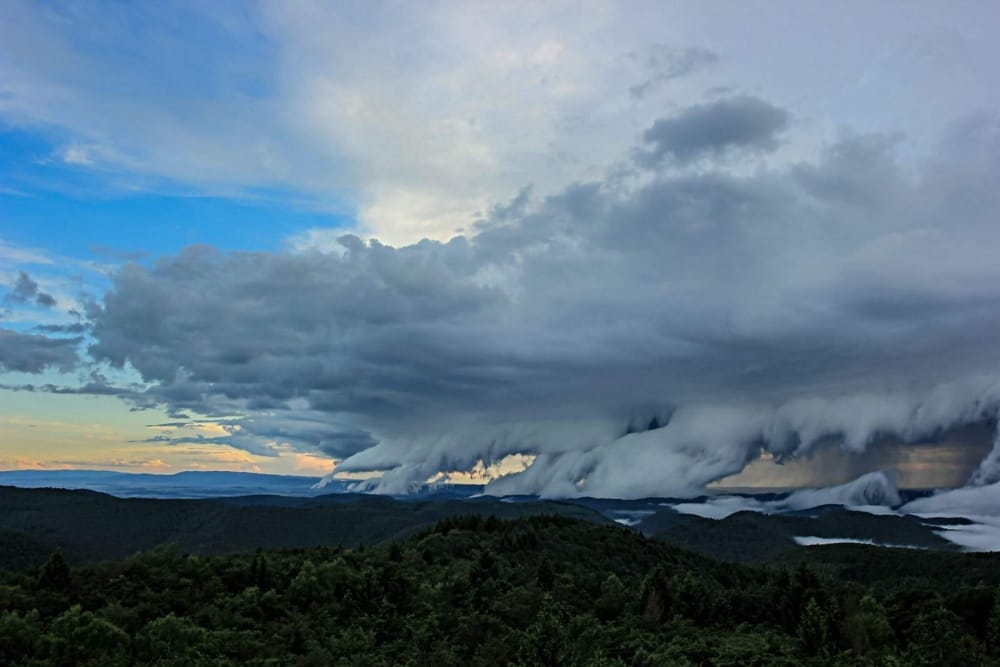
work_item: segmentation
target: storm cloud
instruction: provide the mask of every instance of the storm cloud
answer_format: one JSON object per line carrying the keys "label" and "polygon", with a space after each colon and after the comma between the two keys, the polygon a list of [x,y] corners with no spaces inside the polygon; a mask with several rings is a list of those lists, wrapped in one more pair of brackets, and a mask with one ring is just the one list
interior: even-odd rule
{"label": "storm cloud", "polygon": [[58,369],[64,371],[72,370],[78,363],[76,347],[80,342],[81,338],[63,339],[52,338],[42,335],[27,334],[0,327],[0,368],[9,371],[16,371],[30,373],[39,373],[48,368]]}
{"label": "storm cloud", "polygon": [[[855,453],[888,434],[912,442],[955,427],[995,419],[1000,400],[1000,264],[998,119],[981,116],[948,129],[932,157],[902,160],[897,136],[845,134],[809,162],[765,165],[748,174],[729,166],[730,149],[771,150],[791,114],[759,99],[743,97],[693,107],[657,123],[644,135],[646,156],[629,179],[615,173],[536,200],[528,192],[477,222],[474,234],[396,248],[344,234],[331,252],[226,253],[201,245],[148,264],[129,264],[112,276],[112,287],[90,313],[94,360],[134,368],[150,388],[133,399],[228,421],[233,445],[260,452],[278,442],[339,457],[338,472],[382,471],[378,490],[398,493],[439,473],[493,463],[515,453],[535,457],[528,469],[493,481],[491,491],[554,495],[693,495],[768,451],[779,461],[801,456],[831,438]],[[661,171],[662,159],[684,163],[712,155],[709,168]]]}
{"label": "storm cloud", "polygon": [[668,161],[684,164],[706,157],[718,157],[727,151],[740,150],[766,152],[777,148],[780,133],[788,126],[789,113],[755,97],[745,95],[723,99],[689,108],[672,117],[658,119],[642,136],[648,148],[637,152],[637,159],[648,167]]}
{"label": "storm cloud", "polygon": [[37,281],[33,280],[26,272],[20,271],[18,275],[17,279],[9,289],[3,300],[9,304],[33,304],[45,308],[53,308],[56,304],[56,300],[53,296],[40,290]]}

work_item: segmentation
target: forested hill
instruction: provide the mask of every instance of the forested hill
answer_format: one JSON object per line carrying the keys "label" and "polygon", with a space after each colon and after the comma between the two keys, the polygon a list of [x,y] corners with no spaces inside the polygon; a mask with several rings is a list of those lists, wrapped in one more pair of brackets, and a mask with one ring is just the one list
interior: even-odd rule
{"label": "forested hill", "polygon": [[377,495],[332,494],[313,498],[295,498],[276,496],[245,496],[228,499],[194,500],[120,498],[91,491],[55,489],[27,489],[0,486],[0,568],[16,568],[40,564],[56,549],[60,549],[71,563],[121,558],[163,544],[174,544],[183,551],[203,555],[231,553],[260,548],[297,548],[328,545],[356,546],[400,539],[443,518],[460,514],[478,514],[509,518],[541,513],[556,514],[599,523],[611,523],[598,512],[578,505],[548,501],[509,503],[493,498],[454,500],[401,501]]}
{"label": "forested hill", "polygon": [[557,502],[528,497],[455,497],[448,493],[399,498],[336,492],[312,497],[257,495],[191,500],[117,497],[91,491],[0,486],[0,567],[17,567],[41,564],[55,548],[60,548],[71,563],[122,557],[169,542],[188,552],[205,555],[230,553],[260,548],[295,548],[326,545],[359,546],[398,540],[445,517],[463,513],[511,518],[542,513],[555,514],[598,523],[625,522],[644,535],[718,559],[746,563],[763,563],[804,548],[795,543],[799,535],[827,539],[849,539],[951,552],[959,547],[940,536],[940,526],[915,516],[877,516],[833,506],[814,508],[806,514],[770,514],[739,512],[719,521],[676,512],[668,499],[617,500],[581,498]]}
{"label": "forested hill", "polygon": [[[759,568],[719,563],[647,538],[627,529],[554,516],[538,516],[509,520],[457,515],[390,545],[353,549],[338,547],[265,551],[210,557],[187,555],[174,547],[163,547],[119,561],[70,567],[56,554],[41,568],[0,576],[0,665],[297,665],[767,665],[997,665],[1000,648],[1000,606],[996,600],[1000,563],[995,557],[855,547],[848,553],[865,554],[890,572],[906,562],[904,578],[840,578],[830,564]],[[828,551],[826,547],[799,551],[811,555]],[[944,568],[952,573],[946,580],[937,577]]]}

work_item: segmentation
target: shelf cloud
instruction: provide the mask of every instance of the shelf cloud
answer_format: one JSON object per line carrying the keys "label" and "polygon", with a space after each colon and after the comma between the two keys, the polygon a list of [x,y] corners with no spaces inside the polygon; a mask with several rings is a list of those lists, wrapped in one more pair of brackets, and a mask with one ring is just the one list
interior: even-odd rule
{"label": "shelf cloud", "polygon": [[[338,457],[337,473],[380,472],[376,490],[398,493],[439,473],[493,464],[514,453],[532,456],[529,468],[493,481],[491,491],[553,495],[692,495],[768,451],[779,461],[799,457],[832,438],[856,453],[887,434],[912,442],[957,426],[995,419],[1000,400],[1000,338],[1000,269],[993,250],[999,246],[1000,120],[995,116],[973,116],[947,129],[932,156],[903,159],[903,137],[845,133],[811,160],[747,168],[737,149],[767,150],[793,114],[761,99],[741,97],[691,107],[651,124],[634,164],[539,198],[526,189],[510,204],[495,206],[468,234],[396,247],[344,233],[327,251],[228,252],[197,245],[147,264],[129,263],[113,274],[109,290],[89,305],[89,360],[137,370],[146,387],[127,394],[135,404],[226,419],[230,444],[260,453],[285,444]],[[32,371],[69,362],[73,341],[5,331],[1,361],[10,369]]]}

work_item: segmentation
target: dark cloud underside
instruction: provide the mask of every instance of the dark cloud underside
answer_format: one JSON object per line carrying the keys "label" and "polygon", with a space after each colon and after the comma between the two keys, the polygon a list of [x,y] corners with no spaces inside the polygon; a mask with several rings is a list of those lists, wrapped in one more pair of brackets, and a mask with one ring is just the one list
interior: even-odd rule
{"label": "dark cloud underside", "polygon": [[66,339],[55,339],[41,335],[27,334],[0,328],[0,368],[9,371],[16,371],[30,373],[38,373],[48,368],[68,371],[74,368],[78,361],[76,347],[80,342],[80,338]]}
{"label": "dark cloud underside", "polygon": [[705,157],[718,157],[728,151],[739,150],[766,152],[777,148],[780,133],[788,126],[789,113],[753,96],[737,96],[691,107],[672,117],[659,119],[642,135],[647,147],[637,153],[637,159],[646,166],[653,166],[667,162],[683,165]]}

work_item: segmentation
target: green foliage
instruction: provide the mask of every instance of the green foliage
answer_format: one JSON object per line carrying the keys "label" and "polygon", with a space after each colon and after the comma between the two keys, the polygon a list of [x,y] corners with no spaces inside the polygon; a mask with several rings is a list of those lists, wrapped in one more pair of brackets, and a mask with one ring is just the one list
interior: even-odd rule
{"label": "green foliage", "polygon": [[[940,564],[917,553],[906,553],[908,585],[891,584],[877,573],[900,557],[894,550],[874,550],[864,567],[841,579],[827,561],[763,568],[724,564],[645,538],[623,528],[586,523],[555,515],[506,520],[456,515],[405,540],[364,549],[318,547],[301,550],[268,550],[209,557],[188,554],[175,547],[158,547],[122,560],[69,568],[57,555],[36,571],[0,573],[0,665],[302,666],[313,665],[710,665],[723,666],[999,664],[1000,606],[992,572],[973,556],[966,575],[951,574],[946,586],[934,580]],[[868,582],[861,572],[876,573]]]}
{"label": "green foliage", "polygon": [[113,624],[88,611],[83,611],[77,603],[51,621],[49,627],[49,632],[42,637],[41,653],[50,659],[53,664],[60,665],[95,666],[112,667],[129,664],[131,640],[125,632]]}
{"label": "green foliage", "polygon": [[56,550],[51,556],[39,572],[38,581],[38,586],[41,588],[56,591],[66,591],[70,584],[70,570],[61,552]]}
{"label": "green foliage", "polygon": [[988,650],[994,655],[1000,654],[1000,591],[995,591],[993,595],[994,600],[987,622],[985,639]]}
{"label": "green foliage", "polygon": [[209,638],[209,632],[189,618],[179,618],[172,613],[153,620],[146,624],[137,634],[135,640],[137,659],[141,662],[155,663],[159,665],[183,667],[189,664],[200,662],[204,657]]}
{"label": "green foliage", "polygon": [[843,638],[855,655],[868,657],[883,655],[894,647],[894,635],[885,609],[871,594],[866,594],[860,600],[856,608],[853,604],[853,599],[848,597],[849,610],[846,614],[841,629]]}
{"label": "green foliage", "polygon": [[620,618],[629,601],[629,594],[625,585],[615,573],[611,573],[605,579],[601,586],[601,593],[595,604],[595,614],[601,621],[612,622]]}
{"label": "green foliage", "polygon": [[42,626],[37,609],[22,613],[15,611],[7,611],[0,614],[0,664],[15,664],[17,660],[38,654],[38,638],[41,634]]}
{"label": "green foliage", "polygon": [[814,598],[810,598],[803,610],[797,630],[797,635],[803,651],[806,655],[815,656],[827,651],[830,645],[830,619],[828,614]]}

